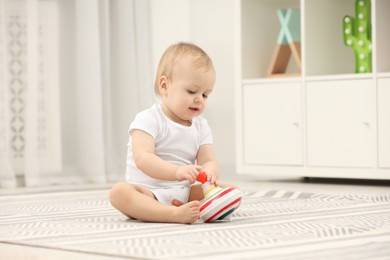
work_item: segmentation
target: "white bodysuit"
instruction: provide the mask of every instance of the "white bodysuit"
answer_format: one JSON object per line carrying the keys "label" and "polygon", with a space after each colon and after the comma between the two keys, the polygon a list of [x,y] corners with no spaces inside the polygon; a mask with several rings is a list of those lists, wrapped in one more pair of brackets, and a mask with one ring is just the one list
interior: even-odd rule
{"label": "white bodysuit", "polygon": [[127,158],[126,177],[126,181],[133,184],[142,185],[151,190],[159,201],[169,205],[174,198],[186,203],[188,200],[190,185],[188,181],[167,181],[153,178],[142,172],[135,164],[132,151],[132,138],[131,134],[134,129],[139,129],[151,135],[155,140],[155,154],[164,160],[176,165],[195,165],[196,159],[200,146],[206,144],[212,144],[212,134],[206,119],[197,117],[192,120],[191,126],[184,126],[169,119],[164,113],[160,104],[156,104],[149,108],[137,114],[134,120],[130,125]]}

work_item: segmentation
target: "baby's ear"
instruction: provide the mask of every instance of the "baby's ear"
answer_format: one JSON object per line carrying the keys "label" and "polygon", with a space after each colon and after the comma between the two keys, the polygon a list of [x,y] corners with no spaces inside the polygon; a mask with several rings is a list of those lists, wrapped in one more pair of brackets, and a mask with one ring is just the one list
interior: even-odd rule
{"label": "baby's ear", "polygon": [[166,76],[161,76],[159,79],[159,90],[161,94],[162,94],[166,93],[167,89],[168,79]]}

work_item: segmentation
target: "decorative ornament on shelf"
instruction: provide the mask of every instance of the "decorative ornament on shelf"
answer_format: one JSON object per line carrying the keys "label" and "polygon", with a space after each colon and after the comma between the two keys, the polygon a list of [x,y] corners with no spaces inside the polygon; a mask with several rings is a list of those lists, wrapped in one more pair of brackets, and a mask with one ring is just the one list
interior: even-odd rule
{"label": "decorative ornament on shelf", "polygon": [[241,202],[242,198],[242,192],[236,188],[230,187],[223,188],[213,185],[207,181],[207,174],[203,172],[198,175],[197,180],[202,183],[202,187],[204,196],[200,211],[200,218],[205,222],[212,222],[224,220],[230,220],[233,212],[237,209]]}
{"label": "decorative ornament on shelf", "polygon": [[[278,9],[277,14],[281,25],[281,29],[278,37],[277,42],[271,61],[271,63],[268,74],[270,77],[279,76],[299,76],[301,72],[301,42],[300,19],[300,10],[298,9],[288,8],[290,9]],[[294,59],[297,66],[298,72],[297,74],[286,74],[287,67],[291,56],[292,53]]]}
{"label": "decorative ornament on shelf", "polygon": [[371,15],[371,0],[355,0],[355,18],[348,15],[344,16],[343,21],[343,37],[345,45],[354,49],[355,57],[355,73],[367,73],[372,72],[372,46]]}

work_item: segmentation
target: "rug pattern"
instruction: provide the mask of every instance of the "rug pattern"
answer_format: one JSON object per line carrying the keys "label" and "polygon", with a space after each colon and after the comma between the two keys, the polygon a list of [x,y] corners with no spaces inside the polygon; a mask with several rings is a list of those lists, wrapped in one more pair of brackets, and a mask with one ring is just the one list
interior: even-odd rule
{"label": "rug pattern", "polygon": [[109,205],[107,190],[63,192],[41,194],[4,196],[0,197],[0,241],[9,243],[22,244],[109,255],[147,259],[206,259],[212,257],[227,259],[258,259],[263,256],[272,259],[361,259],[389,259],[390,251],[390,196],[346,195],[322,194],[288,191],[272,191],[246,192],[242,203],[230,222],[212,223],[197,222],[191,225],[156,223],[145,223],[127,219]]}

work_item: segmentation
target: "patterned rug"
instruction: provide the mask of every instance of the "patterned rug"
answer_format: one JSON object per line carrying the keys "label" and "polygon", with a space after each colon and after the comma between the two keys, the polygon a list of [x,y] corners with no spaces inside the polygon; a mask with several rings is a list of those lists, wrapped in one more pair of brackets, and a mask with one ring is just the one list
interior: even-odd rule
{"label": "patterned rug", "polygon": [[111,207],[107,199],[108,190],[93,190],[95,191],[57,192],[41,194],[0,196],[0,241],[15,244],[84,252],[122,257],[142,259],[297,259],[390,259],[390,196],[344,195],[319,194],[288,191],[271,191],[247,192],[240,207],[234,214],[231,222],[213,223],[197,223],[190,225],[154,223],[145,223],[127,219]]}

